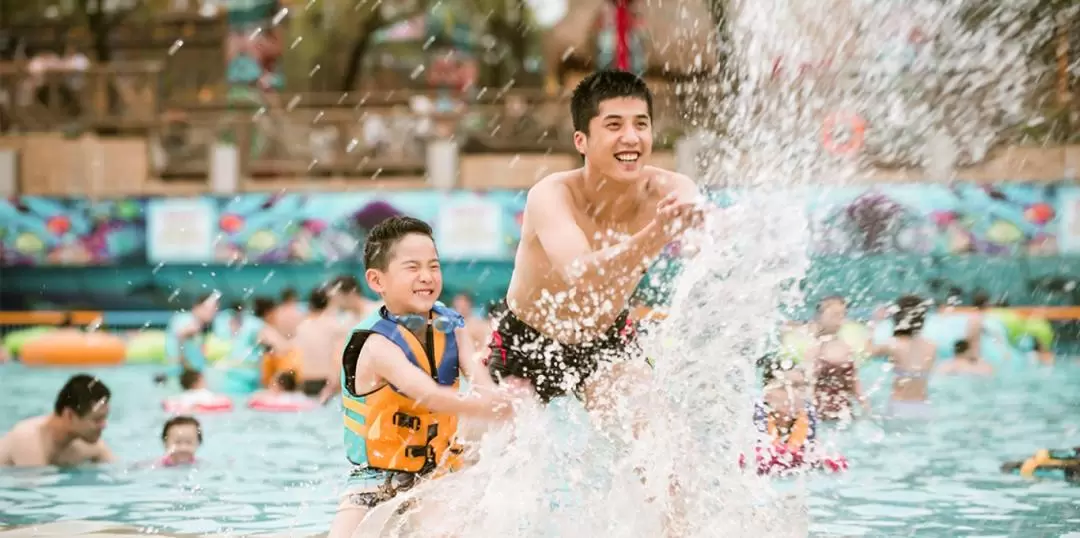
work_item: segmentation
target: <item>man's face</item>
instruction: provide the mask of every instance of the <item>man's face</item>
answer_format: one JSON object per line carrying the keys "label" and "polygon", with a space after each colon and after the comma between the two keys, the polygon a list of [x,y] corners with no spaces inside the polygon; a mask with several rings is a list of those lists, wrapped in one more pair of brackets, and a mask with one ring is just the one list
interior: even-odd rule
{"label": "man's face", "polygon": [[79,417],[73,409],[65,409],[62,413],[69,425],[72,431],[77,438],[87,443],[93,444],[99,441],[106,426],[110,407],[107,400],[102,400],[88,413],[84,417]]}
{"label": "man's face", "polygon": [[580,153],[584,154],[588,164],[607,178],[618,181],[633,181],[638,179],[651,154],[653,141],[652,123],[647,104],[643,99],[630,97],[621,97],[602,101],[599,105],[597,115],[590,120],[587,133],[576,132],[574,136],[575,146]]}
{"label": "man's face", "polygon": [[383,299],[390,311],[399,314],[426,314],[431,310],[442,291],[442,276],[438,253],[431,238],[422,234],[409,234],[396,243],[392,248],[390,260],[385,271],[377,269],[369,269],[366,273],[369,284]]}
{"label": "man's face", "polygon": [[462,294],[454,297],[452,304],[453,309],[459,314],[464,317],[471,317],[473,314],[473,310],[474,306],[472,300],[467,296]]}

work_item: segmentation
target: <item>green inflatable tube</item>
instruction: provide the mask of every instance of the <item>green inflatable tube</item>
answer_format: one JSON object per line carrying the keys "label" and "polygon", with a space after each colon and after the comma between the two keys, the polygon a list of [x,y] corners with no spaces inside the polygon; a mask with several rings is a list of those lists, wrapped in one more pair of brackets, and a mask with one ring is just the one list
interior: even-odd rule
{"label": "green inflatable tube", "polygon": [[46,326],[39,326],[18,330],[10,333],[4,337],[2,345],[9,355],[17,358],[23,345],[32,340],[42,335],[50,333],[56,330],[56,327]]}
{"label": "green inflatable tube", "polygon": [[1006,309],[996,309],[990,311],[990,315],[998,319],[1004,324],[1009,342],[1016,348],[1028,335],[1035,340],[1041,348],[1049,351],[1053,347],[1054,333],[1052,326],[1048,320],[1041,318],[1025,318],[1014,312]]}
{"label": "green inflatable tube", "polygon": [[1034,339],[1041,349],[1048,352],[1052,349],[1054,338],[1054,331],[1049,321],[1041,318],[1029,318],[1025,324],[1025,332]]}
{"label": "green inflatable tube", "polygon": [[163,331],[143,331],[129,339],[127,347],[127,361],[131,363],[140,364],[161,364],[165,362],[166,358],[166,333]]}

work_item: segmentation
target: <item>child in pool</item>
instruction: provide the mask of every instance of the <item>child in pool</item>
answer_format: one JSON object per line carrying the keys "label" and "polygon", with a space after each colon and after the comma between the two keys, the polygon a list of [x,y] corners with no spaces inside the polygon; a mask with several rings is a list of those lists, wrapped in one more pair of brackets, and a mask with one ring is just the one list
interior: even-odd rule
{"label": "child in pool", "polygon": [[309,401],[313,400],[298,390],[299,386],[296,375],[293,371],[285,371],[279,373],[271,384],[265,389],[259,391],[252,396],[252,400],[264,399],[283,400],[300,400]]}
{"label": "child in pool", "polygon": [[943,374],[976,375],[985,376],[989,376],[993,374],[993,367],[987,362],[981,359],[974,351],[967,340],[960,340],[954,344],[955,357],[954,360],[945,363],[938,367],[937,372]]}
{"label": "child in pool", "polygon": [[165,446],[166,452],[159,462],[161,466],[169,467],[183,465],[190,465],[195,463],[195,453],[202,443],[202,433],[200,423],[194,417],[183,415],[170,418],[165,424],[162,431],[162,440]]}

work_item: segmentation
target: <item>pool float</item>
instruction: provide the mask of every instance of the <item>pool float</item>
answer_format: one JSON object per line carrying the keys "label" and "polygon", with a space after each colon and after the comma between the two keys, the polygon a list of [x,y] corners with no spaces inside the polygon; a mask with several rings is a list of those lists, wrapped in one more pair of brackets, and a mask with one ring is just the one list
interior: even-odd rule
{"label": "pool float", "polygon": [[31,327],[14,331],[5,336],[3,340],[3,346],[10,356],[18,356],[23,346],[28,342],[42,335],[56,331],[56,327],[41,326],[36,327]]}
{"label": "pool float", "polygon": [[140,331],[128,340],[126,358],[129,363],[138,364],[161,364],[165,362],[167,356],[166,349],[166,342],[167,336],[164,331],[159,331],[150,330],[146,331]]}
{"label": "pool float", "polygon": [[219,413],[233,410],[233,401],[225,395],[217,394],[207,389],[198,389],[185,392],[167,399],[162,402],[165,411],[174,414],[207,413]]}
{"label": "pool float", "polygon": [[252,397],[248,403],[248,407],[253,410],[268,412],[299,412],[312,410],[318,407],[318,403],[314,400],[302,394],[296,393],[285,393],[281,394],[258,394]]}
{"label": "pool float", "polygon": [[123,364],[126,354],[126,345],[120,337],[112,334],[93,332],[87,333],[75,330],[65,329],[41,335],[22,345],[20,356],[22,363],[31,366],[109,366]]}
{"label": "pool float", "polygon": [[[815,338],[801,327],[785,331],[780,338],[780,356],[781,360],[787,359],[797,363],[801,362],[805,357],[808,350],[814,342]],[[866,358],[871,337],[871,333],[867,327],[861,324],[853,322],[846,322],[837,333],[839,338],[851,347],[857,360],[862,360]]]}
{"label": "pool float", "polygon": [[1013,461],[1002,463],[1001,470],[1005,473],[1014,473],[1026,478],[1040,477],[1061,478],[1071,482],[1080,482],[1080,447],[1061,450],[1040,449],[1031,457],[1021,461]]}

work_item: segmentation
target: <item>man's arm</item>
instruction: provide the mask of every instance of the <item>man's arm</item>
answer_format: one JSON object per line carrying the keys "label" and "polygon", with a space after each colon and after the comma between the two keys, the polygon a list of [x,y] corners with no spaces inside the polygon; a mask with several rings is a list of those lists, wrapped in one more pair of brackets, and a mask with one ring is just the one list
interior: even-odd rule
{"label": "man's arm", "polygon": [[422,370],[408,361],[401,349],[381,335],[374,334],[369,337],[358,360],[368,360],[372,362],[374,373],[394,386],[397,390],[426,407],[438,412],[494,417],[498,415],[498,407],[506,405],[506,401],[492,396],[492,392],[475,393],[464,395],[459,393],[456,388],[440,386]]}
{"label": "man's arm", "polygon": [[659,255],[668,238],[653,223],[623,243],[594,252],[584,233],[575,221],[572,209],[572,201],[565,186],[555,182],[542,181],[530,190],[526,203],[526,216],[529,225],[535,232],[553,267],[565,281],[572,281],[588,276],[602,275],[608,278],[621,278],[645,267],[654,258]]}
{"label": "man's arm", "polygon": [[469,383],[474,386],[496,386],[490,375],[487,368],[482,364],[482,355],[475,350],[474,342],[467,328],[455,329],[455,337],[457,341],[459,360],[459,366]]}
{"label": "man's arm", "polygon": [[115,456],[103,440],[99,440],[94,446],[95,453],[92,460],[97,463],[110,463],[115,461]]}

